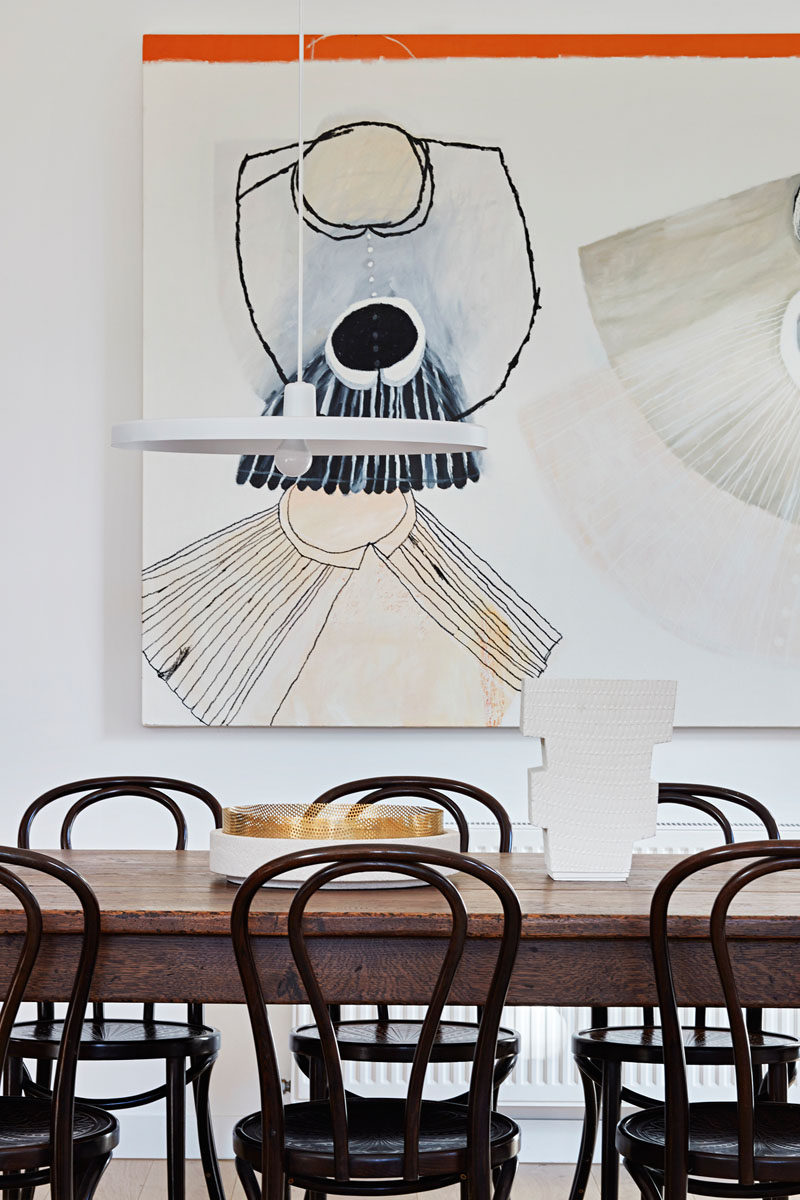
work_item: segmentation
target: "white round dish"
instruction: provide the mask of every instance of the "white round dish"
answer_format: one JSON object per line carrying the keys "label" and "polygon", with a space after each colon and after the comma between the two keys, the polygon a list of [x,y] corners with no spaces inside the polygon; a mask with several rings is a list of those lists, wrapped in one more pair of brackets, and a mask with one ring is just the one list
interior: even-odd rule
{"label": "white round dish", "polygon": [[[322,849],[327,846],[353,844],[349,839],[335,840],[276,839],[240,836],[228,834],[219,829],[211,832],[209,866],[213,873],[224,877],[231,883],[239,884],[254,870],[266,863],[284,855],[308,849]],[[403,888],[413,886],[426,886],[421,881],[402,877],[390,872],[358,872],[326,886],[334,889],[355,890],[374,888]],[[416,849],[432,848],[459,851],[459,833],[455,830],[449,830],[441,835],[411,839],[383,839],[377,844],[389,846],[409,846]],[[302,868],[291,876],[284,875],[269,882],[266,886],[287,889],[294,889],[323,865],[317,864]],[[371,842],[356,843],[368,853]],[[452,874],[454,870],[447,868],[438,868],[444,874]]]}

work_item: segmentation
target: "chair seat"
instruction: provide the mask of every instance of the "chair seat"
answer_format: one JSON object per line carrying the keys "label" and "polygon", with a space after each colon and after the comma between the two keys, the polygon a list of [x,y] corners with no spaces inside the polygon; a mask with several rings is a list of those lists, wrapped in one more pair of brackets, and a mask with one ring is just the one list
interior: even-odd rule
{"label": "chair seat", "polygon": [[[51,1105],[46,1101],[17,1097],[0,1097],[0,1170],[25,1170],[49,1166],[51,1160]],[[74,1142],[77,1150],[87,1157],[103,1156],[111,1152],[119,1143],[119,1123],[112,1115],[102,1109],[76,1104],[74,1114]]]}
{"label": "chair seat", "polygon": [[[403,1123],[406,1102],[402,1099],[368,1099],[348,1102],[348,1126],[350,1153],[350,1173],[355,1178],[401,1178],[403,1161]],[[333,1139],[330,1109],[328,1101],[288,1104],[285,1109],[286,1172],[290,1176],[330,1178],[334,1175]],[[419,1144],[419,1174],[427,1176],[458,1174],[466,1168],[467,1128],[468,1111],[466,1105],[430,1101],[422,1103]],[[492,1166],[498,1166],[519,1153],[519,1127],[510,1119],[496,1112],[491,1114],[491,1144]],[[257,1111],[239,1122],[234,1131],[234,1153],[259,1169],[261,1164],[261,1114]]]}
{"label": "chair seat", "polygon": [[[80,1060],[109,1061],[158,1059],[176,1057],[203,1057],[217,1053],[220,1046],[220,1033],[213,1028],[176,1022],[108,1018],[101,1021],[86,1019],[81,1032],[79,1055]],[[14,1025],[9,1046],[9,1056],[17,1058],[56,1059],[63,1032],[63,1020],[39,1020]]]}
{"label": "chair seat", "polygon": [[[660,1063],[663,1059],[662,1029],[656,1026],[633,1026],[590,1029],[574,1034],[572,1040],[573,1055],[587,1058],[625,1062]],[[725,1065],[734,1062],[730,1030],[718,1027],[683,1027],[683,1034],[687,1065]],[[788,1035],[765,1032],[754,1032],[749,1034],[753,1061],[760,1065],[792,1062],[800,1059],[800,1042]]]}
{"label": "chair seat", "polygon": [[[737,1132],[738,1109],[735,1102],[705,1102],[689,1105],[689,1147],[688,1170],[690,1175],[729,1179],[738,1179]],[[755,1176],[758,1181],[800,1182],[800,1105],[764,1102],[755,1105]],[[617,1130],[616,1145],[623,1156],[641,1164],[663,1170],[665,1135],[665,1113],[662,1106],[641,1111],[623,1119]]]}
{"label": "chair seat", "polygon": [[[406,1020],[373,1020],[338,1021],[334,1026],[341,1058],[349,1061],[412,1062],[422,1027],[422,1021]],[[476,1023],[444,1021],[440,1023],[430,1058],[431,1062],[460,1062],[473,1060],[479,1029]],[[317,1027],[312,1024],[295,1028],[290,1035],[290,1048],[293,1053],[315,1058],[322,1057],[321,1044]],[[501,1027],[498,1034],[496,1059],[516,1056],[520,1049],[520,1036],[514,1030]]]}
{"label": "chair seat", "polygon": [[[688,1174],[727,1179],[739,1177],[738,1146],[738,1107],[734,1102],[690,1104],[688,1119]],[[765,1103],[755,1105],[754,1120],[756,1124],[756,1178],[761,1182],[800,1183],[800,1104],[778,1104]],[[616,1146],[623,1157],[663,1171],[664,1143],[664,1108],[654,1108],[636,1112],[620,1122],[616,1135]]]}

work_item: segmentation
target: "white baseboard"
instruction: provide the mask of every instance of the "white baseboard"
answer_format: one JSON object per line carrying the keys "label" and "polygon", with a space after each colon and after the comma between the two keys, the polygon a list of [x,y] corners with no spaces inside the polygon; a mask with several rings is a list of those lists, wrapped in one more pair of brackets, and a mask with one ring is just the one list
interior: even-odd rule
{"label": "white baseboard", "polygon": [[[131,1111],[117,1113],[121,1128],[121,1140],[115,1156],[121,1159],[164,1159],[166,1154],[165,1114]],[[214,1133],[218,1156],[222,1159],[232,1159],[232,1133],[235,1123],[246,1114],[242,1112],[232,1116],[225,1114],[215,1114],[213,1118]],[[190,1092],[187,1096],[186,1155],[187,1159],[196,1159],[200,1157]]]}
{"label": "white baseboard", "polygon": [[[559,1163],[574,1164],[577,1160],[581,1135],[582,1123],[579,1119],[547,1119],[543,1118],[525,1119],[518,1119],[522,1136],[522,1145],[519,1162],[528,1163]],[[594,1161],[599,1161],[600,1136],[598,1135],[595,1151]]]}
{"label": "white baseboard", "polygon": [[[581,1133],[581,1122],[578,1116],[539,1116],[532,1118],[510,1108],[509,1114],[518,1120],[522,1133],[522,1150],[519,1161],[546,1163],[572,1163],[576,1161]],[[119,1113],[121,1128],[121,1141],[115,1156],[121,1158],[159,1159],[165,1157],[165,1118],[163,1114],[138,1112]],[[234,1115],[215,1114],[213,1121],[217,1152],[221,1159],[232,1158],[232,1132],[235,1122],[246,1114],[239,1113]],[[187,1158],[200,1158],[190,1099],[188,1104],[186,1150]]]}

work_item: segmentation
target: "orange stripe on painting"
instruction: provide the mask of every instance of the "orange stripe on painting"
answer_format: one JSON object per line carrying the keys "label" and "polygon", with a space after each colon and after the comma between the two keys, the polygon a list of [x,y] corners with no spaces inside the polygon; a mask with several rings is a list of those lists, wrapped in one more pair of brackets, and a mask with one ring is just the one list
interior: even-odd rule
{"label": "orange stripe on painting", "polygon": [[295,61],[298,53],[298,37],[290,35],[172,35],[150,34],[143,37],[143,62],[167,61],[239,62]]}
{"label": "orange stripe on painting", "polygon": [[[654,57],[751,58],[800,57],[800,34],[641,34],[533,35],[435,34],[375,35],[371,34],[305,35],[307,57],[327,61],[347,60],[469,58],[556,58],[560,57],[625,58]],[[143,58],[145,62],[176,61],[231,63],[262,62],[292,62],[298,56],[296,35],[173,35],[151,34],[143,38]]]}

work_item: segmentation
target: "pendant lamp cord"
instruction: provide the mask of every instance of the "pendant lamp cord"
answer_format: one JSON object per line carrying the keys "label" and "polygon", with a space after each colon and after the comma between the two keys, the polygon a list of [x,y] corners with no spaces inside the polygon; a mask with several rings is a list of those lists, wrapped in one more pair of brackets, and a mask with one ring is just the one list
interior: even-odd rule
{"label": "pendant lamp cord", "polygon": [[297,382],[303,382],[303,321],[304,299],[303,243],[304,221],[303,211],[304,197],[304,160],[303,115],[304,37],[303,0],[298,0],[298,154],[297,178],[298,244],[298,301],[297,324]]}

